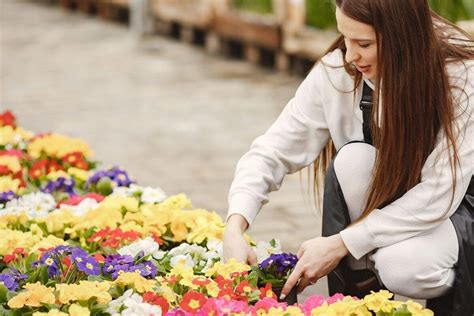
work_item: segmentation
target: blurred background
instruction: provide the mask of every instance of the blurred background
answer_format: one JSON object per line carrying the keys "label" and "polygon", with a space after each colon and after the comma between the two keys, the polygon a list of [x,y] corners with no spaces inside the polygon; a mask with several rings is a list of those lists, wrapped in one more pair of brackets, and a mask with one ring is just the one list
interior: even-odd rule
{"label": "blurred background", "polygon": [[[248,150],[252,140],[264,132],[277,117],[309,70],[336,36],[333,3],[328,0],[0,0],[0,111],[10,109],[17,115],[20,126],[38,133],[53,131],[84,139],[95,151],[95,158],[107,165],[123,166],[140,185],[160,186],[169,195],[185,192],[196,207],[215,211],[224,217],[227,211],[227,195],[238,159]],[[285,250],[295,252],[303,241],[320,235],[321,224],[319,211],[314,207],[307,169],[299,173],[287,176],[281,189],[271,195],[271,202],[265,206],[249,232],[255,240],[280,239]],[[474,0],[430,0],[433,9],[473,34]],[[327,294],[325,279],[305,292]]]}

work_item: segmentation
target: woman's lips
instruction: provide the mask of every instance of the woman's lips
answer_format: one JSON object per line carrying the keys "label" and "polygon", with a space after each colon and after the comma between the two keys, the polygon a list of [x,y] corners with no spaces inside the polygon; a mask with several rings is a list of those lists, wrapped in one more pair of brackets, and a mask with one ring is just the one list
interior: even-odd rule
{"label": "woman's lips", "polygon": [[355,65],[358,70],[359,71],[363,73],[364,73],[368,72],[371,66],[369,65],[363,66]]}

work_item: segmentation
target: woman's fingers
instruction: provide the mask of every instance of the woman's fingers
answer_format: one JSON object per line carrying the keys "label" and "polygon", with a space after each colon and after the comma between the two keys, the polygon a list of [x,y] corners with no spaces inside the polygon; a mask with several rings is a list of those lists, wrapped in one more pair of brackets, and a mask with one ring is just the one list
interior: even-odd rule
{"label": "woman's fingers", "polygon": [[294,287],[295,287],[303,272],[302,268],[299,268],[303,265],[298,264],[301,262],[298,262],[293,271],[288,278],[281,292],[281,294],[280,299],[284,299],[293,288]]}

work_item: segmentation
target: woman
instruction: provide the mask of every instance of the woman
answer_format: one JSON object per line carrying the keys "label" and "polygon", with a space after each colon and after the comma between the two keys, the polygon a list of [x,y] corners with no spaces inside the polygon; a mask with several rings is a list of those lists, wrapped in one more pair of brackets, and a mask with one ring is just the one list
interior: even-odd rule
{"label": "woman", "polygon": [[[326,174],[323,213],[323,236],[305,241],[298,251],[299,262],[282,291],[284,296],[297,283],[299,291],[330,273],[330,289],[359,293],[383,286],[396,293],[415,298],[430,299],[450,294],[456,279],[460,255],[473,251],[464,249],[452,215],[463,212],[464,218],[472,224],[473,200],[469,196],[472,192],[473,157],[474,45],[461,30],[430,11],[427,0],[336,0],[337,26],[341,36],[309,74],[279,117],[266,133],[255,140],[250,150],[239,161],[229,196],[229,211],[224,240],[225,257],[255,263],[255,255],[242,236],[268,198],[268,193],[279,188],[285,174],[295,172],[315,161],[316,169],[325,169],[327,154],[331,154],[331,144],[338,151]],[[467,267],[463,273],[473,276],[474,272]],[[471,313],[474,297],[470,297]],[[462,292],[472,296],[472,290]]]}

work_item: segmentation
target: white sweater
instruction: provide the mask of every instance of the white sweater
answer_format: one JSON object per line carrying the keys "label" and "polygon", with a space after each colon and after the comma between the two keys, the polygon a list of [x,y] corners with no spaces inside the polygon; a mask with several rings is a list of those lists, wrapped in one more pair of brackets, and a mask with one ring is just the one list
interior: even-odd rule
{"label": "white sweater", "polygon": [[[236,213],[243,215],[250,225],[263,205],[269,201],[268,193],[279,189],[285,175],[293,173],[311,164],[319,154],[331,137],[337,150],[350,141],[363,139],[362,126],[363,118],[359,105],[362,95],[362,83],[358,88],[354,100],[353,91],[354,81],[343,68],[324,67],[320,62],[304,80],[278,118],[265,134],[254,140],[249,151],[239,160],[229,194],[229,209],[227,218]],[[457,167],[457,180],[454,200],[447,214],[443,216],[450,204],[452,193],[452,176],[444,134],[440,131],[435,149],[428,157],[422,170],[421,182],[391,204],[380,209],[376,209],[366,218],[358,224],[344,230],[340,234],[350,253],[357,259],[375,249],[396,243],[427,231],[434,228],[455,212],[464,197],[473,173],[474,122],[473,115],[474,91],[474,62],[470,61],[463,64],[455,64],[448,66],[451,83],[464,88],[466,94],[461,94],[458,88],[454,90],[456,105],[456,123],[460,131],[457,140],[459,163]],[[343,57],[341,50],[337,50],[324,57],[324,62],[331,65],[342,65]]]}

